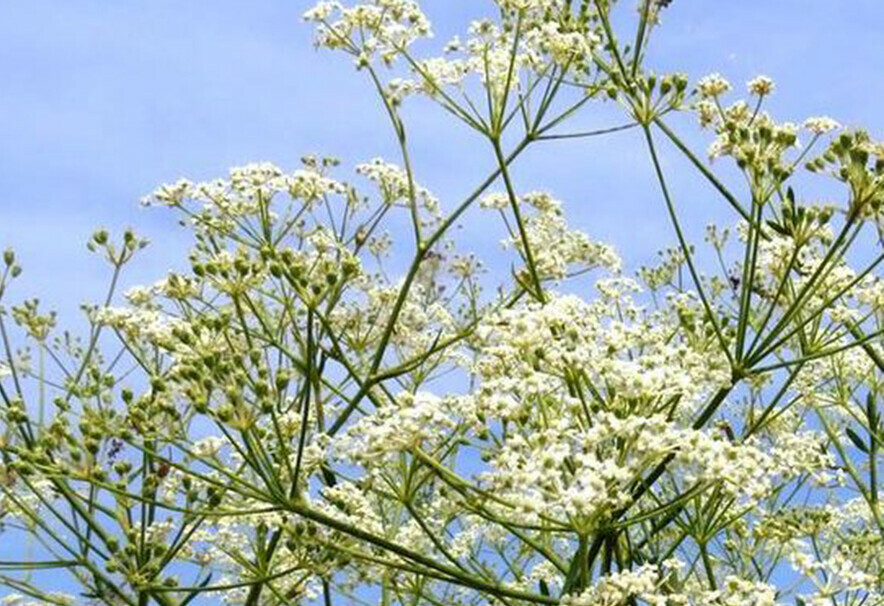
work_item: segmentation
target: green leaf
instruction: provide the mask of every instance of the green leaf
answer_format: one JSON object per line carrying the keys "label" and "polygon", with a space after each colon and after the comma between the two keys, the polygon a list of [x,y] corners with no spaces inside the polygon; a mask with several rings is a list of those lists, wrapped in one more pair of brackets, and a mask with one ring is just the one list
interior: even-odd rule
{"label": "green leaf", "polygon": [[846,432],[848,437],[858,449],[867,454],[870,452],[868,446],[856,432],[850,428],[846,428]]}
{"label": "green leaf", "polygon": [[873,392],[869,391],[866,398],[866,413],[869,424],[873,432],[877,426],[878,414],[875,397]]}
{"label": "green leaf", "polygon": [[767,225],[776,232],[781,235],[787,236],[791,234],[785,227],[776,222],[772,220],[766,220]]}

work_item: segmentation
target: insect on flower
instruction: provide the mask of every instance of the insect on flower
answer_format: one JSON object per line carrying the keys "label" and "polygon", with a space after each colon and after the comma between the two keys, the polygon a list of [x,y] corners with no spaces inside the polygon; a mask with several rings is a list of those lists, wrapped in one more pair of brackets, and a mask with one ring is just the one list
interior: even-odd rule
{"label": "insect on flower", "polygon": [[124,444],[122,440],[116,439],[112,439],[111,446],[108,452],[108,457],[109,461],[114,461],[119,454],[123,448]]}

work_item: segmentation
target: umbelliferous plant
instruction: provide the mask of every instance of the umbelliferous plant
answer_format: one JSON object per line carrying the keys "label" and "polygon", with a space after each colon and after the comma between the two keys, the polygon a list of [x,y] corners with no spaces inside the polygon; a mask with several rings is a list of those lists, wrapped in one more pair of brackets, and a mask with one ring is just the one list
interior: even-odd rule
{"label": "umbelliferous plant", "polygon": [[[438,57],[423,55],[432,26],[413,0],[370,0],[353,6],[322,1],[303,15],[316,29],[316,45],[348,56],[378,94],[400,153],[396,159],[371,159],[348,172],[334,158],[309,156],[291,173],[266,163],[245,166],[214,182],[165,184],[143,201],[176,213],[194,234],[188,269],[116,297],[117,277],[146,243],[131,231],[118,238],[96,231],[88,246],[110,264],[113,280],[104,302],[86,308],[92,330],[75,340],[32,300],[0,308],[3,362],[0,366],[0,517],[3,542],[0,581],[11,592],[4,603],[197,604],[452,604],[681,605],[871,605],[884,603],[884,520],[881,498],[884,284],[877,274],[884,188],[884,146],[825,117],[780,123],[764,109],[775,84],[763,75],[749,82],[744,99],[717,73],[691,83],[683,73],[654,74],[645,66],[649,43],[670,2],[650,0],[619,6],[612,0],[496,0],[496,19],[476,21]],[[640,132],[662,203],[671,221],[673,246],[655,267],[625,270],[613,249],[568,226],[561,202],[546,191],[518,191],[512,174],[525,150],[572,138],[612,136],[625,129]],[[484,145],[494,169],[462,200],[438,200],[414,171],[402,106],[417,96],[428,98]],[[702,243],[685,232],[660,154],[661,140],[686,159],[733,214],[733,225],[709,227]],[[467,214],[503,231],[511,272],[492,272],[457,239],[455,228]],[[669,121],[675,113],[692,114],[711,137],[708,155],[685,144]],[[603,106],[623,119],[591,133],[568,129],[573,119]],[[7,297],[21,267],[10,250],[3,257],[0,297]],[[838,186],[840,201],[816,205],[816,189],[826,177]]]}

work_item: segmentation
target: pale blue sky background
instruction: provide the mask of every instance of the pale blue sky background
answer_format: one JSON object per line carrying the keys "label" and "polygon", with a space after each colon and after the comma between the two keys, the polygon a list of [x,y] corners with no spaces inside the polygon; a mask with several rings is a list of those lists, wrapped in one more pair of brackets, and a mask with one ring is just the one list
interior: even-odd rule
{"label": "pale blue sky background", "polygon": [[[108,275],[101,263],[86,252],[85,243],[95,227],[134,228],[154,241],[127,279],[127,283],[151,282],[185,259],[187,236],[168,211],[140,208],[138,200],[158,184],[184,176],[197,180],[224,175],[229,166],[265,159],[293,169],[304,152],[336,154],[351,164],[379,155],[397,160],[390,129],[364,75],[356,72],[347,57],[312,49],[310,28],[299,19],[308,2],[273,0],[124,0],[1,0],[0,5],[0,247],[15,246],[26,271],[12,299],[38,294],[70,323],[81,300],[98,300]],[[847,125],[868,127],[876,137],[884,137],[884,71],[884,3],[879,0],[674,0],[654,44],[654,64],[662,71],[688,71],[693,78],[718,70],[739,85],[760,72],[773,76],[779,87],[770,105],[777,117],[799,121],[809,115],[830,114]],[[547,188],[566,201],[572,221],[597,238],[614,244],[632,268],[653,260],[655,251],[673,240],[639,133],[631,132],[609,138],[538,147],[520,160],[515,173],[520,190]],[[492,165],[491,152],[431,104],[421,103],[408,108],[418,178],[452,208]],[[702,227],[711,219],[731,219],[724,206],[668,146],[662,147],[677,201],[696,242],[702,239]],[[424,5],[436,26],[435,48],[492,5],[482,0],[425,0]],[[468,247],[495,254],[480,224],[468,217],[463,231]],[[581,118],[580,127],[604,126],[620,122],[607,110]],[[709,141],[694,137],[702,150]]]}
{"label": "pale blue sky background", "polygon": [[[304,152],[333,153],[352,163],[380,155],[396,160],[389,128],[363,74],[356,73],[347,57],[312,48],[310,28],[299,19],[308,3],[289,0],[211,1],[3,0],[0,13],[0,246],[14,245],[27,270],[17,293],[37,293],[68,316],[83,298],[97,299],[105,279],[103,267],[85,251],[84,243],[95,226],[118,228],[132,225],[155,242],[131,275],[131,281],[152,281],[182,259],[186,236],[166,210],[141,208],[137,201],[157,184],[185,176],[200,180],[224,174],[229,166],[265,159],[293,169]],[[685,70],[695,77],[717,69],[739,84],[757,73],[770,74],[779,86],[770,106],[779,117],[799,120],[814,114],[831,114],[848,125],[866,125],[878,136],[884,135],[884,114],[879,110],[884,84],[879,58],[884,56],[884,3],[877,0],[674,0],[655,42],[656,65],[663,70]],[[649,165],[637,131],[610,138],[536,148],[518,164],[520,189],[546,187],[565,200],[573,221],[597,238],[613,242],[631,265],[650,261],[658,248],[672,241]],[[416,104],[409,112],[419,178],[451,207],[491,166],[490,151],[430,104]],[[697,230],[713,217],[728,217],[709,189],[696,182],[685,165],[667,149],[667,165],[683,213]],[[469,18],[488,10],[490,3],[478,0],[428,0],[423,4],[436,25],[436,46],[461,30]],[[472,220],[465,231],[476,249],[494,250],[495,242],[483,244]],[[612,124],[606,111],[602,118],[588,114],[581,125]]]}

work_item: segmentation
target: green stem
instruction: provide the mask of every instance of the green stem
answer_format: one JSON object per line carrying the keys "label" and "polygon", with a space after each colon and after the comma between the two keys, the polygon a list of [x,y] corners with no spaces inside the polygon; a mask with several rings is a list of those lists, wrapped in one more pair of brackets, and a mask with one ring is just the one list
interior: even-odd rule
{"label": "green stem", "polygon": [[692,259],[691,249],[686,240],[681,228],[662,169],[650,129],[647,125],[643,125],[643,129],[652,161],[671,221],[674,227],[680,246],[693,281],[706,313],[718,339],[722,350],[732,366],[734,361],[729,350],[729,346],[722,332],[718,319],[711,306],[704,291],[701,281]]}

